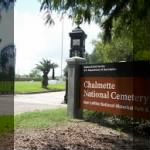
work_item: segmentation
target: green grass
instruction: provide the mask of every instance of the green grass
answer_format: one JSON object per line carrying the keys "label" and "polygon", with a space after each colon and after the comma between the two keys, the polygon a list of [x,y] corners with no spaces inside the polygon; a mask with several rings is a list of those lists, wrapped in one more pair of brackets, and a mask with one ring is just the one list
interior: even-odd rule
{"label": "green grass", "polygon": [[13,131],[14,127],[14,116],[0,116],[0,134],[3,134],[8,132]]}
{"label": "green grass", "polygon": [[66,123],[69,121],[69,117],[67,115],[67,110],[65,108],[61,108],[61,109],[48,110],[42,111],[32,112],[28,112],[16,115],[15,116],[15,129],[20,128],[45,128],[58,126]]}
{"label": "green grass", "polygon": [[61,108],[59,109],[55,109],[40,111],[33,112],[29,112],[18,114],[14,116],[0,116],[0,135],[6,134],[15,130],[13,129],[30,129],[49,128],[58,126],[63,125],[64,125],[70,121],[70,119],[67,114],[67,110],[65,108]]}
{"label": "green grass", "polygon": [[41,87],[41,82],[35,81],[36,82],[22,81],[16,81],[15,84],[15,93],[23,93],[34,92],[38,92],[52,90],[64,90],[65,88],[65,84],[64,82],[55,84],[50,84],[48,85],[48,89],[45,89]]}

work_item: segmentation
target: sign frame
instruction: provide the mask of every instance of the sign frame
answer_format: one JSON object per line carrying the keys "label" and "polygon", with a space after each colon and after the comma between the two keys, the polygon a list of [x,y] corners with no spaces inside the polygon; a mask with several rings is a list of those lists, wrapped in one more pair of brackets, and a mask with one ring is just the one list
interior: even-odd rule
{"label": "sign frame", "polygon": [[137,118],[150,119],[150,114],[149,109],[150,111],[150,79],[149,81],[150,73],[150,61],[137,61],[135,62],[126,62],[116,63],[94,64],[86,64],[80,66],[80,109],[87,109],[102,112],[107,112],[112,113],[116,115],[122,115]]}

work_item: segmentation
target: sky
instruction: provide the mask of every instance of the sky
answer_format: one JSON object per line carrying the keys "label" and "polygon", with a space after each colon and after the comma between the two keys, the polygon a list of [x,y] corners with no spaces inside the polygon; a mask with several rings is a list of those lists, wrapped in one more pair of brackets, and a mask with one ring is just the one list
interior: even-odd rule
{"label": "sky", "polygon": [[[56,70],[56,76],[60,76],[63,70],[66,65],[66,59],[69,58],[70,43],[70,39],[69,34],[76,26],[67,17],[64,18],[63,39],[62,38],[62,21],[58,15],[54,14],[53,17],[55,21],[55,25],[50,26],[46,25],[45,25],[43,12],[42,14],[40,11],[40,3],[36,0],[17,0],[14,11],[14,41],[16,48],[16,73],[19,74],[29,74],[34,67],[44,58],[49,59],[53,62],[59,65],[59,66]],[[85,42],[86,46],[86,52],[91,53],[93,50],[92,40],[96,39],[98,34],[100,30],[99,26],[93,23],[89,25],[84,23],[85,24],[80,25],[80,27],[84,30],[87,35],[87,38]],[[3,25],[4,26],[11,23],[9,23],[3,19],[1,26]],[[12,13],[12,12],[8,12],[7,15],[13,14]],[[5,45],[4,40],[3,42],[0,46]],[[61,60],[61,53],[63,57],[62,61]],[[61,71],[61,61],[62,63],[62,69]],[[9,26],[7,30],[6,32],[8,32]],[[63,48],[62,45],[62,41],[63,43]],[[10,44],[10,39],[9,42]],[[63,49],[63,54],[62,52]]]}

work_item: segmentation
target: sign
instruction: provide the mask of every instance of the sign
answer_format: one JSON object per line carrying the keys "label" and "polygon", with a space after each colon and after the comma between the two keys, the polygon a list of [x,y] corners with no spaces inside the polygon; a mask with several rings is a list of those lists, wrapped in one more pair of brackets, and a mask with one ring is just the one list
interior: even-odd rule
{"label": "sign", "polygon": [[117,63],[89,65],[81,65],[80,86],[80,105],[81,109],[86,109],[93,110],[101,112],[107,112],[119,115],[132,116],[130,117],[138,118],[149,119],[150,115],[149,111],[150,105],[150,96],[149,98],[150,82],[149,77],[150,73],[149,69],[150,65],[150,62],[144,61],[137,62],[127,62]]}
{"label": "sign", "polygon": [[73,39],[73,46],[80,46],[80,39]]}

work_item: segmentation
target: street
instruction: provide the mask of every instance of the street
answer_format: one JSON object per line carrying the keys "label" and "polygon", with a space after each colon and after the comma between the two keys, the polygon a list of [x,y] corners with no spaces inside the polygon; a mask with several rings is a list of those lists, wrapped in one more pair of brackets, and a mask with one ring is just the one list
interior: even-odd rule
{"label": "street", "polygon": [[14,100],[14,110],[15,114],[18,113],[33,111],[46,109],[50,109],[64,107],[67,105],[65,104],[60,104],[63,102],[65,93],[66,92],[62,91],[60,92],[52,92],[48,93],[34,94],[28,94],[24,95],[20,94],[21,95],[15,95]]}
{"label": "street", "polygon": [[13,111],[15,114],[18,113],[33,111],[48,109],[51,109],[63,107],[66,107],[66,104],[61,104],[64,100],[64,98],[65,92],[63,91],[59,92],[51,92],[47,93],[33,94],[18,94],[14,96],[14,98],[13,100],[13,96],[0,96],[0,114],[13,114]]}

